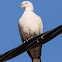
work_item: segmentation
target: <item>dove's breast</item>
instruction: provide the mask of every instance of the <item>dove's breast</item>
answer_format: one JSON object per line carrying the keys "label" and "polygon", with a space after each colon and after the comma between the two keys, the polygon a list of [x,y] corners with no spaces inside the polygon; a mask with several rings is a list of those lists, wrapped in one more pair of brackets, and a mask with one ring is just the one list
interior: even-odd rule
{"label": "dove's breast", "polygon": [[[39,35],[40,22],[40,19],[37,19],[37,16],[35,16],[31,13],[32,14],[26,13],[20,18],[19,22],[19,26],[20,32],[21,32],[24,39],[29,39],[27,38],[33,37],[37,35]],[[38,22],[38,20],[39,20],[39,21]]]}

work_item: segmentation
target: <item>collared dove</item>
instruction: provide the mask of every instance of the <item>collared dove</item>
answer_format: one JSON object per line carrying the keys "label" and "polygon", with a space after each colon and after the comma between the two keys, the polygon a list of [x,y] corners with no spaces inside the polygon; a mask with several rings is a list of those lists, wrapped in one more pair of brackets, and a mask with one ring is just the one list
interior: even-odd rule
{"label": "collared dove", "polygon": [[[18,25],[19,31],[21,38],[21,39],[23,43],[25,39],[26,40],[32,37],[34,37],[42,33],[43,33],[43,26],[41,18],[33,12],[33,6],[31,2],[27,1],[23,1],[20,7],[18,8],[24,8],[25,10],[23,14],[19,20]],[[27,51],[32,60],[32,62],[41,62],[41,45],[40,45],[38,46],[37,46],[33,48],[28,51]]]}

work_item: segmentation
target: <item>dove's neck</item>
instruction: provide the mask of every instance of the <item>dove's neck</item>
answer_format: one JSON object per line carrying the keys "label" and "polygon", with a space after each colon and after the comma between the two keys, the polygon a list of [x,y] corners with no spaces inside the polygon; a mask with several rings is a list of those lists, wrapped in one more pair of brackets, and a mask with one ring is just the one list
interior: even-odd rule
{"label": "dove's neck", "polygon": [[33,8],[28,7],[24,9],[26,10],[24,11],[33,11]]}

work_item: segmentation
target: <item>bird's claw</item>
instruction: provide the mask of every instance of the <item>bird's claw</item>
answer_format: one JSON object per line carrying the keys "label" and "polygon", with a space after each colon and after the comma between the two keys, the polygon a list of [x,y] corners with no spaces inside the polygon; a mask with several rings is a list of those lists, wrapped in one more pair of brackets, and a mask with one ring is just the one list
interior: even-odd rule
{"label": "bird's claw", "polygon": [[41,38],[42,39],[44,39],[42,35]]}
{"label": "bird's claw", "polygon": [[32,39],[34,37],[30,37],[28,40]]}
{"label": "bird's claw", "polygon": [[27,41],[33,38],[34,37],[30,37],[29,39],[23,42],[24,43],[29,42]]}
{"label": "bird's claw", "polygon": [[37,42],[39,43],[38,39]]}
{"label": "bird's claw", "polygon": [[22,42],[25,43],[26,43],[26,41]]}

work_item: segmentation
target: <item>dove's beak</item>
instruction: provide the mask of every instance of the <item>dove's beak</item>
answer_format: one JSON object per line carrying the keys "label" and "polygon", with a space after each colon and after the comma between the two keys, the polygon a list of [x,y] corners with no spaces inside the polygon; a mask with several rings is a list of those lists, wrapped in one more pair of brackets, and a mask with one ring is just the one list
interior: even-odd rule
{"label": "dove's beak", "polygon": [[22,3],[20,7],[19,5],[19,8],[23,8],[23,4]]}
{"label": "dove's beak", "polygon": [[19,8],[22,8],[20,5]]}

